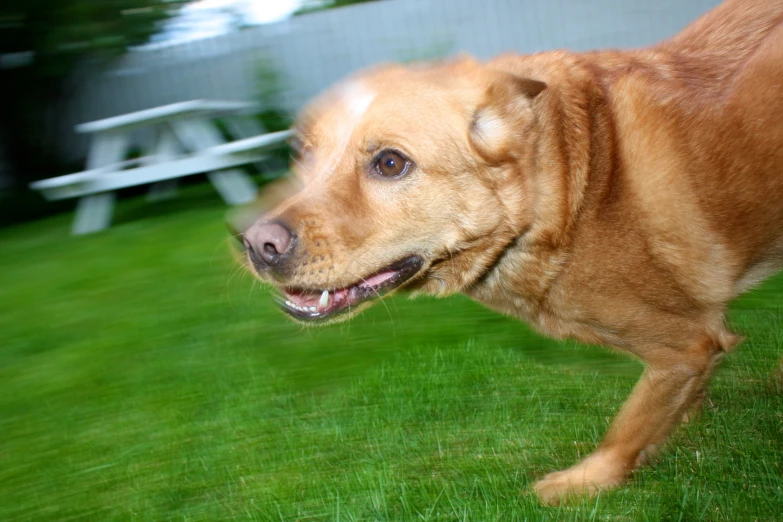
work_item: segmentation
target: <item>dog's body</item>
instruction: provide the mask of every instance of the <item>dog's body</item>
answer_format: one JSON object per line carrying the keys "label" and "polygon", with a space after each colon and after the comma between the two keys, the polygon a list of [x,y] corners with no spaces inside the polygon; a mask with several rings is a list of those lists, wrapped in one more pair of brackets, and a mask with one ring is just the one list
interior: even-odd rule
{"label": "dog's body", "polygon": [[467,59],[428,68],[383,67],[350,80],[316,102],[305,113],[298,126],[303,156],[298,169],[305,188],[244,234],[256,271],[285,289],[288,311],[301,319],[327,319],[339,311],[351,311],[374,292],[403,283],[422,292],[441,295],[460,291],[499,311],[526,320],[549,335],[614,346],[640,357],[647,369],[599,448],[576,466],[543,478],[535,487],[545,501],[619,484],[673,429],[689,408],[695,407],[719,358],[738,341],[723,325],[727,302],[783,266],[783,0],[729,0],[666,43],[642,51],[581,53],[551,52],[528,56],[503,56],[483,65]]}

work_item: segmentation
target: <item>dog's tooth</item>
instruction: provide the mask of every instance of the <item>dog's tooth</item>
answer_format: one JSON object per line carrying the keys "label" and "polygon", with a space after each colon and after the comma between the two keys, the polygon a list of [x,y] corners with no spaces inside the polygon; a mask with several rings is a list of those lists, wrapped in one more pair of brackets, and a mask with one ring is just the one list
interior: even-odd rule
{"label": "dog's tooth", "polygon": [[312,306],[307,309],[309,310],[307,311],[314,312],[318,309],[317,308],[316,306]]}
{"label": "dog's tooth", "polygon": [[320,297],[319,304],[321,307],[325,307],[328,305],[329,301],[329,292],[328,290],[324,290]]}

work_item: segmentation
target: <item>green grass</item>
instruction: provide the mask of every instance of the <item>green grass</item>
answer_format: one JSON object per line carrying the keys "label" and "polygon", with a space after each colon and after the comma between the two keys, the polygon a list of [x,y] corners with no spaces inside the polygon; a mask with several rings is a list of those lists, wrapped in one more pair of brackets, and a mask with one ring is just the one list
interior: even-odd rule
{"label": "green grass", "polygon": [[749,339],[726,359],[712,385],[709,406],[697,421],[679,429],[654,466],[643,469],[626,486],[566,508],[542,508],[528,490],[535,478],[585,456],[598,441],[640,374],[639,364],[599,348],[545,340],[520,323],[493,313],[461,297],[445,300],[390,298],[347,325],[305,330],[281,317],[266,292],[235,267],[226,244],[225,209],[208,186],[194,186],[173,201],[147,205],[141,198],[122,202],[110,231],[86,237],[69,237],[70,214],[0,230],[0,520],[726,520],[783,520],[783,386],[772,376],[783,351],[783,278],[774,279],[733,306],[732,324]]}

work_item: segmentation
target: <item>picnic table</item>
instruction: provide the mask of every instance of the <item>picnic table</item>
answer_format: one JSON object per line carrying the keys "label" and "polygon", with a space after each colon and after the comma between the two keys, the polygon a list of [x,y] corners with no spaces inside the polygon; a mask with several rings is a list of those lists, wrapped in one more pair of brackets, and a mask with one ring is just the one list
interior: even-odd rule
{"label": "picnic table", "polygon": [[[280,131],[227,142],[215,123],[215,117],[247,114],[256,104],[235,101],[191,100],[76,125],[77,132],[91,134],[92,138],[85,171],[43,180],[31,184],[31,188],[41,191],[48,200],[79,197],[71,232],[76,235],[99,231],[109,226],[113,211],[116,189],[153,183],[150,195],[160,197],[172,194],[177,178],[205,172],[211,183],[227,204],[234,205],[249,202],[256,196],[256,185],[244,171],[233,167],[261,161],[265,155],[264,151],[284,141],[291,135],[291,131]],[[150,154],[127,161],[132,132],[143,127],[151,127],[153,139]],[[229,131],[247,134],[248,119],[242,120],[228,120]]]}

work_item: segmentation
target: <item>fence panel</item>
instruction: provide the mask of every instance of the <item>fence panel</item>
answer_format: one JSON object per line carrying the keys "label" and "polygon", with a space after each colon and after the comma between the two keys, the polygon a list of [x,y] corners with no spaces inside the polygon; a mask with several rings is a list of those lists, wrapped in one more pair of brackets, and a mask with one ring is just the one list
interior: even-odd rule
{"label": "fence panel", "polygon": [[305,101],[335,81],[360,68],[379,62],[424,59],[464,52],[483,59],[505,51],[527,53],[556,48],[583,50],[605,47],[639,47],[673,35],[704,12],[718,4],[719,0],[382,0],[294,17],[283,22],[248,28],[232,34],[158,49],[133,51],[120,59],[107,71],[92,76],[63,116],[60,145],[63,155],[71,161],[85,155],[86,139],[73,133],[74,124],[179,101],[197,98],[248,100],[256,96],[259,64],[267,61],[280,76],[285,88],[280,101],[281,107],[295,112]]}

